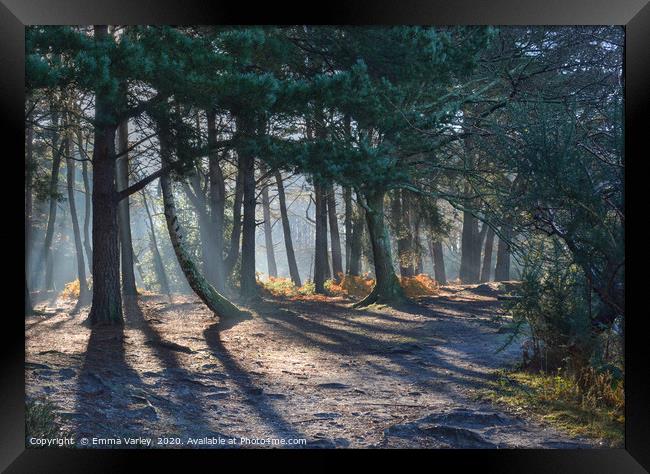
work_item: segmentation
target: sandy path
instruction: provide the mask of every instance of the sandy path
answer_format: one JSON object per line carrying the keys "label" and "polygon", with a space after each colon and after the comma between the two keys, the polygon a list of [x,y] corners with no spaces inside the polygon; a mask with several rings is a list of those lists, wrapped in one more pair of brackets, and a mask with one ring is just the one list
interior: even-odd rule
{"label": "sandy path", "polygon": [[440,297],[428,298],[399,310],[386,308],[351,310],[342,302],[263,301],[251,307],[251,317],[236,324],[221,324],[196,300],[176,296],[172,305],[162,297],[145,297],[140,304],[141,311],[129,309],[125,329],[90,330],[81,324],[86,315],[68,316],[71,304],[60,300],[52,315],[33,317],[26,322],[27,392],[30,397],[45,395],[60,408],[67,426],[77,437],[130,436],[161,437],[179,438],[186,448],[189,438],[267,438],[306,439],[308,447],[453,447],[457,448],[590,447],[589,441],[572,439],[520,415],[505,412],[472,396],[474,390],[481,387],[494,369],[517,362],[518,344],[495,354],[508,335],[499,330],[499,303],[493,290],[485,285],[478,287],[458,287]]}

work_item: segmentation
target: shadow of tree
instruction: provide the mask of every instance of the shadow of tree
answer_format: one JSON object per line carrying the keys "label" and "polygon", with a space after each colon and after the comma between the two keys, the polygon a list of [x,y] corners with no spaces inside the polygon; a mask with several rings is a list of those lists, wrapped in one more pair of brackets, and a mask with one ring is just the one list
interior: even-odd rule
{"label": "shadow of tree", "polygon": [[280,414],[253,379],[246,369],[228,352],[221,339],[222,332],[241,321],[226,321],[216,323],[205,329],[203,334],[206,342],[212,353],[221,363],[233,382],[237,385],[243,394],[247,404],[256,414],[278,437],[298,439],[306,437]]}

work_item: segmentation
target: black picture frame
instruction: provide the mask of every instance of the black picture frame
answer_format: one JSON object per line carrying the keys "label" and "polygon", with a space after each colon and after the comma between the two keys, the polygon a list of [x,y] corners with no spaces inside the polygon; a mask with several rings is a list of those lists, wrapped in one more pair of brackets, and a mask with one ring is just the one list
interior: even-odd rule
{"label": "black picture frame", "polygon": [[[92,0],[0,0],[0,90],[2,130],[7,132],[1,148],[5,166],[12,166],[11,176],[19,176],[23,165],[24,141],[24,25],[38,24],[413,24],[572,25],[593,24],[624,25],[626,30],[625,75],[626,172],[625,177],[626,215],[631,205],[641,207],[648,199],[633,199],[634,182],[647,154],[644,144],[650,110],[650,5],[647,0],[491,0],[415,0],[362,2],[354,1],[280,6],[276,1],[262,4],[191,0]],[[648,312],[632,309],[628,302],[626,326],[626,420],[624,449],[568,450],[422,450],[407,453],[407,461],[417,457],[436,470],[470,468],[492,472],[636,473],[650,471],[650,395],[647,382],[650,371],[649,346],[643,324]],[[235,458],[238,468],[251,457],[251,451],[170,451],[42,449],[24,449],[24,322],[18,315],[21,310],[19,270],[11,264],[5,267],[5,272],[12,275],[5,284],[5,302],[15,296],[11,309],[4,310],[2,325],[3,334],[0,388],[0,468],[9,472],[97,472],[123,470],[132,467],[134,459],[150,461],[183,454],[188,469],[207,456],[216,457],[212,466],[223,469],[225,460]],[[5,232],[0,233],[6,248],[19,248],[21,237],[19,230],[23,219],[21,206],[12,203],[21,192],[19,179],[5,178],[12,186],[3,186],[5,209]],[[338,463],[358,451],[318,451],[319,464]],[[306,451],[295,452],[255,450],[252,457],[266,456],[283,460],[292,454],[305,455]],[[400,453],[373,450],[360,453],[379,462]],[[642,284],[629,277],[626,282],[626,299],[638,299],[636,288]],[[644,264],[627,258],[627,273]],[[630,250],[629,220],[626,224],[626,256]],[[640,220],[632,213],[633,224]],[[294,465],[308,468],[310,464]]]}

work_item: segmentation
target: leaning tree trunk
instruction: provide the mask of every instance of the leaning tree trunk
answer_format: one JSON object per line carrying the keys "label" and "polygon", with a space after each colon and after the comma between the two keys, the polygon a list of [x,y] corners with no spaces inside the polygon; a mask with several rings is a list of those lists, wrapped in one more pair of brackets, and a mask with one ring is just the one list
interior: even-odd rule
{"label": "leaning tree trunk", "polygon": [[321,184],[314,184],[315,204],[315,249],[314,272],[314,283],[316,293],[325,294],[325,289],[324,285],[327,275],[328,260],[327,255],[327,216],[325,191]]}
{"label": "leaning tree trunk", "polygon": [[[123,324],[122,301],[120,287],[120,261],[119,250],[118,205],[116,194],[115,136],[117,125],[108,119],[114,115],[112,98],[104,92],[97,91],[95,101],[95,130],[93,155],[92,230],[93,263],[92,268],[93,277],[92,306],[89,317],[92,324]],[[109,33],[106,26],[95,25],[95,41],[104,42]]]}
{"label": "leaning tree trunk", "polygon": [[384,221],[384,191],[365,193],[366,215],[369,235],[372,247],[376,282],[371,293],[365,298],[353,306],[362,307],[375,303],[390,304],[398,303],[406,298],[393,268],[388,230]]}
{"label": "leaning tree trunk", "polygon": [[268,190],[268,185],[264,184],[262,191],[262,199],[264,223],[265,244],[266,248],[267,262],[268,274],[272,277],[277,277],[277,268],[274,251],[272,235],[272,231],[270,207],[270,202]]}
{"label": "leaning tree trunk", "polygon": [[76,252],[77,271],[79,284],[79,298],[73,312],[74,313],[82,306],[86,304],[90,301],[90,293],[87,282],[85,267],[84,254],[77,214],[74,189],[75,179],[75,163],[71,156],[71,138],[69,135],[66,139],[66,165],[67,187],[67,192],[74,237],[75,248]]}
{"label": "leaning tree trunk", "polygon": [[[237,307],[224,297],[213,287],[208,282],[199,271],[184,243],[184,233],[181,228],[177,215],[170,174],[163,174],[160,179],[162,191],[165,218],[171,242],[180,267],[192,289],[203,302],[217,315],[222,318],[238,317],[243,314]],[[168,146],[162,136],[160,142],[163,165],[168,164],[170,160]]]}
{"label": "leaning tree trunk", "polygon": [[491,273],[491,265],[493,248],[495,233],[493,228],[489,227],[487,230],[484,252],[482,268],[480,278],[480,282],[486,282],[490,281]]}
{"label": "leaning tree trunk", "polygon": [[[129,197],[128,196],[120,200],[118,207],[118,214],[120,241],[122,288],[123,295],[127,297],[137,297],[137,291],[134,270],[132,239],[130,221]],[[118,128],[118,152],[121,156],[117,160],[116,180],[117,190],[120,191],[128,187],[128,121],[123,119]]]}
{"label": "leaning tree trunk", "polygon": [[331,245],[332,267],[333,274],[331,279],[337,281],[342,277],[343,273],[341,246],[336,209],[336,201],[333,185],[328,185],[326,189],[330,236]]}
{"label": "leaning tree trunk", "polygon": [[501,235],[499,239],[497,250],[497,257],[495,269],[495,274],[494,281],[508,281],[510,278],[510,246],[508,241],[511,237],[511,232],[508,226],[503,226],[501,229]]}
{"label": "leaning tree trunk", "polygon": [[278,195],[285,245],[290,275],[292,281],[297,287],[301,287],[301,282],[294,251],[291,233],[290,224],[288,217],[286,202],[285,191],[281,174],[278,170],[275,174],[276,183],[278,191]]}

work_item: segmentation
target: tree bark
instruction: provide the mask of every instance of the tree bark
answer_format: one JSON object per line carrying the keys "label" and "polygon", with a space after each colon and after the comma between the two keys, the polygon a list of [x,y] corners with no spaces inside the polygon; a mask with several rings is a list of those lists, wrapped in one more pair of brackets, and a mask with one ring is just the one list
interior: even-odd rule
{"label": "tree bark", "polygon": [[[255,177],[254,170],[255,160],[247,146],[240,145],[238,151],[239,158],[243,173],[243,206],[242,243],[242,255],[240,281],[240,294],[242,298],[247,299],[254,298],[258,293],[255,270],[255,248],[256,226],[255,214],[256,206]],[[254,129],[251,119],[247,117],[238,117],[237,124],[237,130],[238,138],[245,141],[250,140]]]}
{"label": "tree bark", "polygon": [[275,174],[276,183],[278,191],[278,195],[285,245],[290,275],[291,279],[295,286],[300,287],[301,283],[293,246],[289,219],[287,210],[285,192],[281,174],[278,170]]}
{"label": "tree bark", "polygon": [[225,182],[217,149],[216,112],[212,109],[206,111],[208,132],[209,186],[209,196],[211,231],[215,234],[209,237],[211,242],[210,248],[214,254],[209,263],[210,272],[206,275],[219,292],[224,292],[226,288],[226,263],[224,257],[225,202],[226,198],[225,191]]}
{"label": "tree bark", "polygon": [[[122,287],[123,296],[133,297],[137,296],[137,291],[135,279],[134,268],[132,240],[130,220],[129,197],[127,196],[119,201],[118,206],[118,218],[120,241]],[[117,130],[118,146],[118,152],[120,156],[116,161],[116,187],[118,192],[129,187],[128,178],[129,173],[128,156],[128,120],[123,120],[119,125]]]}
{"label": "tree bark", "polygon": [[508,281],[510,278],[510,247],[507,239],[511,239],[511,229],[507,226],[503,226],[500,231],[503,238],[499,238],[497,250],[497,257],[495,269],[495,274],[494,281]]}
{"label": "tree bark", "polygon": [[[192,289],[207,306],[217,315],[221,318],[234,318],[239,317],[243,314],[237,307],[219,293],[200,273],[184,243],[184,233],[180,225],[177,215],[170,174],[163,174],[160,178],[164,207],[164,212],[168,231],[172,245],[180,267]],[[161,156],[164,165],[171,161],[170,152],[164,135],[167,131],[163,128],[160,138]]]}
{"label": "tree bark", "polygon": [[442,243],[440,240],[433,241],[433,239],[430,244],[433,263],[434,269],[434,277],[437,282],[442,285],[447,285],[443,248]]}
{"label": "tree bark", "polygon": [[76,254],[77,270],[80,291],[78,300],[73,312],[74,313],[82,306],[88,304],[90,300],[90,293],[87,282],[82,240],[77,215],[74,187],[75,181],[75,162],[71,155],[71,138],[69,134],[65,139],[66,157],[66,162],[67,192],[71,219],[73,230]]}
{"label": "tree bark", "polygon": [[327,199],[327,207],[328,211],[332,262],[332,270],[333,272],[332,279],[338,282],[343,275],[343,271],[341,247],[340,237],[338,225],[338,220],[336,210],[336,201],[335,197],[334,186],[330,184],[326,189]]}
{"label": "tree bark", "polygon": [[[89,176],[88,171],[88,163],[85,159],[82,163],[82,177],[84,185],[84,222],[83,226],[84,238],[84,242],[83,242],[89,269],[92,272],[91,264],[92,260],[92,254],[90,228],[91,216],[91,193]],[[77,128],[76,130],[78,145],[79,155],[83,157],[85,156],[83,145],[81,129]]]}
{"label": "tree bark", "polygon": [[345,237],[345,267],[346,275],[350,273],[351,246],[352,236],[352,192],[351,187],[347,186],[343,188],[344,197],[345,213],[344,221]]}
{"label": "tree bark", "polygon": [[265,244],[266,248],[267,262],[268,274],[272,277],[277,277],[277,267],[275,257],[272,235],[271,217],[270,208],[270,203],[268,189],[268,184],[264,184],[262,191],[262,199],[264,223]]}
{"label": "tree bark", "polygon": [[366,217],[373,254],[375,273],[375,285],[368,296],[353,306],[362,307],[375,303],[390,304],[398,303],[406,298],[393,267],[388,230],[384,222],[384,191],[376,191],[364,195],[366,211]]}
{"label": "tree bark", "polygon": [[480,278],[480,282],[486,282],[490,281],[491,275],[491,270],[492,254],[493,250],[495,233],[491,227],[487,229],[484,252],[482,268]]}
{"label": "tree bark", "polygon": [[[120,266],[118,220],[115,181],[116,176],[115,153],[115,136],[117,124],[113,122],[114,113],[112,100],[104,91],[98,90],[95,99],[95,122],[93,160],[93,190],[92,194],[93,220],[92,238],[93,256],[93,291],[92,306],[89,317],[92,324],[123,324],[122,301],[120,287]],[[94,29],[96,42],[104,42],[108,36],[107,25],[96,25]]]}
{"label": "tree bark", "polygon": [[352,276],[359,276],[361,272],[362,242],[364,231],[365,211],[359,202],[359,197],[357,196],[356,212],[353,210],[352,220],[352,224],[350,248],[350,261],[348,269],[348,274]]}
{"label": "tree bark", "polygon": [[322,185],[314,183],[315,201],[315,219],[316,223],[315,236],[314,284],[316,293],[321,294],[325,294],[325,289],[324,284],[327,277],[328,258],[327,257],[327,210],[325,192]]}
{"label": "tree bark", "polygon": [[241,213],[242,209],[243,193],[243,170],[240,161],[238,164],[238,173],[236,179],[235,192],[233,210],[233,225],[230,237],[229,250],[224,262],[224,272],[226,276],[230,276],[240,255],[240,245],[242,225]]}
{"label": "tree bark", "polygon": [[393,218],[395,238],[397,245],[397,259],[401,277],[409,277],[413,276],[413,263],[412,242],[410,216],[407,199],[406,200],[402,190],[394,190],[391,202],[391,213]]}

